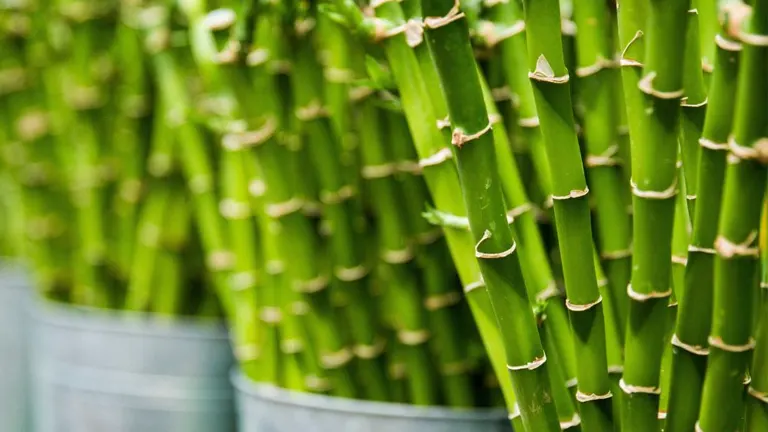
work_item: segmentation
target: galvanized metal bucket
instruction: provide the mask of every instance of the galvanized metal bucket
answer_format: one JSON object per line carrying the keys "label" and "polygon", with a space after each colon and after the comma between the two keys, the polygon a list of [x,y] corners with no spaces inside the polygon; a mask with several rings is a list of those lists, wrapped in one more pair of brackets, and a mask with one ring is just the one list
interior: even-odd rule
{"label": "galvanized metal bucket", "polygon": [[458,410],[440,407],[420,407],[402,404],[363,401],[290,391],[269,385],[255,383],[245,377],[237,371],[233,371],[232,380],[237,391],[238,417],[239,431],[244,432],[512,432],[505,410],[490,409]]}
{"label": "galvanized metal bucket", "polygon": [[39,301],[34,313],[36,325],[34,352],[35,384],[35,431],[40,432],[228,432],[235,430],[234,395],[228,377],[233,361],[226,330],[219,322],[165,318],[150,315],[85,309]]}
{"label": "galvanized metal bucket", "polygon": [[29,387],[28,358],[28,342],[29,334],[28,307],[31,297],[31,286],[25,270],[19,263],[0,258],[0,432],[26,432],[28,428]]}

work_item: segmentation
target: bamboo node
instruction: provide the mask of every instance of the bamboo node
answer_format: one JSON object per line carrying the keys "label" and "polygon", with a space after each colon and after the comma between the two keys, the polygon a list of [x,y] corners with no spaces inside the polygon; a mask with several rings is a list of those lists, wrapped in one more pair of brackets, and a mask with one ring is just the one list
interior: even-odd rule
{"label": "bamboo node", "polygon": [[617,63],[611,59],[607,59],[602,56],[598,56],[594,64],[578,67],[576,70],[576,76],[582,78],[594,75],[598,73],[604,69],[610,69],[616,67]]}
{"label": "bamboo node", "polygon": [[332,192],[322,191],[320,194],[320,201],[327,205],[331,205],[338,204],[354,196],[355,192],[354,188],[350,185],[345,185],[336,191]]}
{"label": "bamboo node", "polygon": [[188,185],[192,193],[196,195],[200,195],[209,192],[211,189],[211,183],[212,183],[210,175],[206,174],[199,174],[195,175],[188,180]]}
{"label": "bamboo node", "polygon": [[455,291],[451,291],[446,293],[438,294],[434,294],[429,296],[424,299],[424,305],[426,309],[430,311],[434,311],[454,305],[461,301],[461,294]]}
{"label": "bamboo node", "polygon": [[449,24],[464,17],[464,13],[460,11],[460,0],[455,0],[453,7],[451,8],[445,16],[441,17],[425,17],[423,24],[425,28],[430,29],[436,29]]}
{"label": "bamboo node", "polygon": [[635,301],[644,302],[653,299],[660,299],[670,297],[672,294],[672,289],[670,288],[669,290],[661,292],[654,291],[647,293],[640,293],[633,290],[630,282],[627,287],[627,292],[629,297]]}
{"label": "bamboo node", "polygon": [[607,369],[609,375],[610,374],[621,374],[625,371],[623,365],[609,365]]}
{"label": "bamboo node", "polygon": [[516,243],[513,239],[511,246],[507,249],[503,251],[499,252],[492,253],[488,252],[481,252],[479,249],[482,243],[491,238],[492,234],[489,230],[485,230],[485,231],[482,237],[477,243],[475,247],[475,254],[476,258],[481,259],[499,259],[504,258],[510,255],[515,252],[516,248]]}
{"label": "bamboo node", "polygon": [[316,376],[317,375],[309,375],[305,377],[305,384],[308,389],[313,392],[322,393],[330,391],[332,388],[331,382],[328,379]]}
{"label": "bamboo node", "polygon": [[689,103],[688,101],[688,97],[683,97],[681,100],[681,107],[690,108],[696,108],[703,107],[707,106],[708,102],[708,97],[705,97],[703,101],[699,102]]}
{"label": "bamboo node", "polygon": [[418,163],[421,168],[424,168],[432,166],[438,165],[452,158],[453,154],[449,147],[442,148],[432,155],[425,158],[420,159]]}
{"label": "bamboo node", "polygon": [[205,15],[201,22],[202,26],[211,31],[216,31],[225,30],[231,27],[236,22],[236,14],[232,9],[226,8],[220,8],[212,11]]}
{"label": "bamboo node", "polygon": [[19,117],[16,124],[16,131],[22,141],[27,142],[33,141],[47,134],[50,130],[50,122],[47,113],[39,110],[32,110],[34,111],[29,111]]}
{"label": "bamboo node", "polygon": [[208,254],[206,262],[209,269],[214,272],[225,271],[231,269],[234,262],[234,256],[231,251],[225,250],[215,250]]}
{"label": "bamboo node", "polygon": [[483,281],[481,278],[481,280],[471,283],[465,286],[463,289],[465,293],[469,293],[479,288],[485,287],[484,279]]}
{"label": "bamboo node", "polygon": [[301,210],[304,202],[301,198],[295,197],[280,203],[273,203],[265,205],[264,210],[267,215],[272,218],[277,219],[285,216],[295,212]]}
{"label": "bamboo node", "polygon": [[355,345],[352,349],[355,356],[359,358],[368,360],[373,359],[377,357],[382,354],[386,345],[386,340],[382,338],[377,338],[374,344],[359,344]]}
{"label": "bamboo node", "polygon": [[243,362],[253,361],[258,359],[260,355],[260,350],[258,345],[254,344],[243,344],[235,347],[234,353],[236,358],[240,361]]}
{"label": "bamboo node", "polygon": [[679,99],[684,95],[684,89],[681,89],[669,91],[664,91],[653,88],[653,82],[657,75],[657,72],[653,71],[643,76],[638,82],[638,86],[639,90],[648,95],[664,100]]}
{"label": "bamboo node", "polygon": [[768,404],[768,393],[766,392],[760,391],[751,386],[749,386],[747,390],[748,394],[762,402]]}
{"label": "bamboo node", "polygon": [[701,426],[699,421],[698,420],[695,424],[695,432],[704,432]]}
{"label": "bamboo node", "polygon": [[255,147],[269,140],[275,133],[277,129],[277,122],[275,118],[270,115],[265,121],[259,129],[237,133],[228,133],[223,136],[222,141],[222,145],[226,150],[233,151],[238,151],[246,148]]}
{"label": "bamboo node", "polygon": [[258,48],[250,51],[246,56],[246,65],[253,67],[259,66],[265,64],[270,58],[271,54],[269,50],[265,48]]}
{"label": "bamboo node", "polygon": [[578,381],[576,377],[574,377],[567,380],[566,380],[565,384],[568,389],[575,387],[576,385],[577,387]]}
{"label": "bamboo node", "polygon": [[489,122],[484,128],[479,131],[472,134],[466,134],[462,129],[458,127],[454,128],[452,134],[451,143],[459,148],[461,148],[468,142],[478,139],[486,133],[492,130],[493,124],[489,117]]}
{"label": "bamboo node", "polygon": [[637,393],[654,395],[658,395],[662,392],[659,387],[651,386],[641,386],[637,385],[627,384],[622,377],[619,382],[620,388],[627,394],[633,394]]}
{"label": "bamboo node", "polygon": [[667,412],[665,411],[659,410],[657,413],[657,419],[662,420],[666,419],[667,415]]}
{"label": "bamboo node", "polygon": [[448,115],[446,115],[443,119],[439,119],[436,121],[436,125],[439,130],[450,127],[451,126],[450,119]]}
{"label": "bamboo node", "polygon": [[380,164],[378,165],[366,165],[361,168],[361,176],[365,179],[379,179],[387,177],[392,175],[396,172],[397,168],[397,164],[389,162],[391,163]]}
{"label": "bamboo node", "polygon": [[535,70],[528,74],[529,78],[537,81],[555,84],[561,84],[569,82],[569,76],[567,73],[562,76],[556,76],[554,71],[545,56],[542,53],[537,60]]}
{"label": "bamboo node", "polygon": [[231,286],[234,291],[243,291],[254,287],[257,283],[257,279],[255,271],[240,271],[232,274],[230,278],[231,282]]}
{"label": "bamboo node", "polygon": [[488,118],[489,118],[489,122],[493,125],[500,123],[503,121],[503,117],[498,113],[489,113]]}
{"label": "bamboo node", "polygon": [[609,282],[608,279],[601,279],[597,281],[597,284],[598,288],[602,288],[608,286]]}
{"label": "bamboo node", "polygon": [[442,228],[436,228],[436,229],[420,233],[415,236],[416,242],[420,245],[428,245],[433,243],[444,235]]}
{"label": "bamboo node", "polygon": [[280,260],[273,259],[269,260],[265,263],[265,269],[267,274],[274,275],[282,274],[285,270],[285,266],[284,262]]}
{"label": "bamboo node", "polygon": [[554,281],[550,281],[545,289],[544,289],[536,295],[536,301],[541,302],[545,302],[551,298],[558,297],[561,293],[557,286],[557,285]]}
{"label": "bamboo node", "polygon": [[516,402],[513,407],[513,411],[509,413],[508,414],[508,418],[509,420],[513,420],[519,417],[520,417],[521,413],[519,407],[519,406]]}
{"label": "bamboo node", "polygon": [[299,353],[303,351],[304,347],[303,341],[295,338],[287,339],[281,341],[280,346],[281,351],[285,354],[290,355]]}
{"label": "bamboo node", "polygon": [[491,89],[491,95],[495,102],[499,102],[507,100],[511,100],[513,95],[509,87],[505,85],[505,86],[495,88]]}
{"label": "bamboo node", "polygon": [[702,356],[709,356],[709,348],[705,346],[689,344],[681,341],[675,332],[672,336],[671,340],[671,344],[684,350],[695,355]]}
{"label": "bamboo node", "polygon": [[612,260],[623,259],[628,258],[632,256],[632,246],[630,245],[627,249],[610,251],[605,251],[600,254],[600,258],[604,260]]}
{"label": "bamboo node", "polygon": [[510,209],[506,214],[509,222],[511,223],[515,219],[528,212],[534,209],[533,205],[529,202],[527,202]]}
{"label": "bamboo node", "polygon": [[726,51],[734,52],[738,52],[742,51],[742,44],[736,41],[726,38],[719,34],[715,35],[715,41],[718,47]]}
{"label": "bamboo node", "polygon": [[297,21],[294,24],[294,28],[298,36],[302,36],[307,34],[315,27],[316,23],[315,19],[311,17],[306,17],[295,20]]}
{"label": "bamboo node", "polygon": [[356,86],[349,89],[348,94],[349,100],[354,103],[358,102],[364,99],[370,95],[374,93],[374,89],[370,87],[366,86]]}
{"label": "bamboo node", "polygon": [[26,71],[20,67],[11,67],[0,70],[0,95],[8,94],[22,90],[26,87],[28,81]]}
{"label": "bamboo node", "polygon": [[627,44],[623,49],[620,55],[620,65],[624,67],[643,67],[643,64],[637,60],[628,58],[627,57],[628,52],[631,46],[641,38],[645,35],[641,30],[638,30],[633,37]]}
{"label": "bamboo node", "polygon": [[510,25],[498,25],[490,21],[485,20],[481,20],[478,25],[477,33],[483,41],[487,47],[492,48],[504,40],[522,33],[525,31],[525,22],[522,20],[518,20]]}
{"label": "bamboo node", "polygon": [[398,172],[411,174],[414,175],[421,175],[422,173],[421,167],[417,161],[404,160],[402,161],[396,162],[396,168]]}
{"label": "bamboo node", "polygon": [[339,280],[347,282],[351,282],[359,280],[365,277],[368,273],[368,269],[364,265],[359,265],[354,267],[349,268],[343,267],[335,267],[334,273]]}
{"label": "bamboo node", "polygon": [[564,421],[560,421],[560,426],[562,430],[565,430],[574,427],[578,426],[581,424],[581,420],[579,415],[577,414],[579,413],[574,413],[571,419]]}
{"label": "bamboo node", "polygon": [[472,364],[467,361],[457,361],[443,364],[440,368],[442,375],[449,376],[454,376],[461,375],[465,373],[471,369]]}
{"label": "bamboo node", "polygon": [[545,364],[547,359],[546,354],[542,352],[542,356],[534,358],[532,361],[522,365],[507,365],[507,369],[511,371],[530,370],[534,370]]}
{"label": "bamboo node", "polygon": [[687,256],[673,255],[671,257],[671,262],[674,264],[682,265],[683,266],[687,266],[688,260]]}
{"label": "bamboo node", "polygon": [[697,199],[697,195],[695,194],[687,194],[686,196],[686,200],[691,201],[693,201]]}
{"label": "bamboo node", "polygon": [[428,341],[431,335],[429,330],[425,329],[411,330],[407,330],[403,329],[398,331],[397,334],[398,340],[405,345],[414,346],[422,344]]}
{"label": "bamboo node", "polygon": [[302,121],[311,121],[320,118],[329,116],[329,111],[317,100],[313,100],[304,107],[300,107],[295,110],[295,114],[298,119]]}
{"label": "bamboo node", "polygon": [[677,177],[675,177],[671,185],[666,189],[662,191],[641,190],[638,186],[633,179],[630,179],[630,183],[632,190],[632,194],[640,198],[659,200],[669,199],[674,197],[678,191],[677,189],[678,181]]}
{"label": "bamboo node", "polygon": [[701,147],[716,151],[725,151],[729,149],[728,143],[716,143],[706,138],[703,137],[699,139],[699,143]]}
{"label": "bamboo node", "polygon": [[591,394],[585,393],[578,389],[576,393],[576,398],[578,402],[584,403],[599,400],[603,400],[611,398],[614,395],[609,391],[604,394]]}
{"label": "bamboo node", "polygon": [[251,196],[257,198],[264,196],[266,189],[266,184],[262,179],[257,178],[251,180],[248,184],[248,191]]}
{"label": "bamboo node", "polygon": [[589,189],[590,188],[586,187],[582,190],[571,190],[569,194],[560,196],[556,195],[551,196],[553,200],[563,200],[580,198],[585,196],[589,193]]}
{"label": "bamboo node", "polygon": [[354,79],[354,71],[348,69],[340,68],[328,67],[323,69],[323,74],[324,78],[329,82],[334,83],[344,84],[351,83]]}
{"label": "bamboo node", "polygon": [[756,47],[768,47],[768,35],[757,34],[745,32],[741,31],[739,35],[739,39],[745,44]]}
{"label": "bamboo node", "polygon": [[403,264],[408,262],[412,260],[414,256],[412,248],[409,246],[407,246],[402,249],[398,250],[386,250],[382,251],[381,256],[383,261],[389,264]]}
{"label": "bamboo node", "polygon": [[400,3],[403,0],[372,0],[369,4],[370,9],[375,9],[382,5],[387,3],[392,2]]}
{"label": "bamboo node", "polygon": [[733,136],[730,136],[728,144],[731,154],[742,160],[756,160],[764,164],[768,163],[768,138],[761,138],[756,140],[752,146],[743,146],[738,144]]}
{"label": "bamboo node", "polygon": [[352,352],[349,348],[345,347],[336,352],[330,353],[326,353],[321,355],[321,363],[325,369],[336,369],[342,367],[352,360],[353,356]]}
{"label": "bamboo node", "polygon": [[260,320],[269,325],[275,325],[281,322],[283,317],[282,310],[277,307],[270,306],[262,308],[260,315]]}
{"label": "bamboo node", "polygon": [[387,38],[392,37],[401,33],[405,35],[406,42],[411,49],[422,43],[423,39],[423,24],[420,19],[413,18],[398,26],[385,30],[377,30],[374,38],[377,40],[381,40]]}
{"label": "bamboo node", "polygon": [[249,203],[235,200],[230,198],[228,198],[221,201],[219,205],[219,212],[226,220],[240,220],[247,219],[251,214],[251,209]]}
{"label": "bamboo node", "polygon": [[522,118],[518,119],[518,125],[524,128],[535,128],[540,126],[540,120],[538,116],[534,116],[532,117]]}
{"label": "bamboo node", "polygon": [[599,296],[598,299],[593,302],[586,304],[574,304],[570,302],[567,298],[565,303],[568,310],[576,312],[581,312],[586,311],[598,305],[603,301],[602,296]]}
{"label": "bamboo node", "polygon": [[608,167],[615,166],[619,165],[619,161],[613,157],[618,154],[618,145],[614,144],[604,150],[602,154],[596,155],[588,155],[585,159],[585,164],[588,168],[601,167]]}
{"label": "bamboo node", "polygon": [[715,248],[718,254],[723,258],[728,259],[736,257],[751,257],[758,258],[760,253],[760,249],[758,245],[752,246],[758,240],[758,230],[752,230],[743,242],[739,243],[732,242],[723,235],[718,236],[715,242]]}
{"label": "bamboo node", "polygon": [[735,345],[724,342],[722,338],[718,336],[708,336],[708,342],[711,347],[717,348],[723,351],[734,353],[741,353],[750,351],[754,349],[755,345],[755,339],[751,337],[748,339],[747,343],[739,345]]}
{"label": "bamboo node", "polygon": [[486,8],[491,8],[497,5],[502,4],[506,4],[510,1],[508,0],[483,0],[483,6]]}
{"label": "bamboo node", "polygon": [[561,34],[568,36],[574,36],[577,34],[578,28],[576,24],[573,20],[563,18],[561,21]]}
{"label": "bamboo node", "polygon": [[302,293],[309,294],[318,292],[328,287],[329,281],[327,276],[323,275],[319,275],[313,279],[302,281],[298,281],[295,286],[295,291]]}
{"label": "bamboo node", "polygon": [[760,282],[760,285],[759,285],[761,289],[768,289],[768,282]]}
{"label": "bamboo node", "polygon": [[399,363],[393,363],[389,365],[388,372],[390,376],[393,380],[399,380],[405,378],[407,371],[406,364],[397,362]]}

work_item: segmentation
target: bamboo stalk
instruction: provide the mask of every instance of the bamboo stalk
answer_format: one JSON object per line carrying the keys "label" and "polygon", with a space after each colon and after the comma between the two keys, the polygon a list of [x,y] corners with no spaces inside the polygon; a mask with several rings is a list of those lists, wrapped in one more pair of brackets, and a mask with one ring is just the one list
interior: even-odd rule
{"label": "bamboo stalk", "polygon": [[766,365],[768,365],[768,318],[768,299],[765,294],[768,286],[768,200],[764,200],[760,228],[761,270],[759,301],[756,311],[759,318],[756,334],[756,347],[752,359],[751,374],[752,380],[747,389],[748,394],[746,403],[747,407],[747,421],[744,430],[750,432],[764,430],[768,425],[768,403],[765,396],[768,392],[768,374],[766,374]]}
{"label": "bamboo stalk", "polygon": [[709,338],[710,354],[705,378],[698,424],[704,430],[735,430],[742,426],[744,380],[754,346],[753,311],[759,261],[758,232],[766,181],[765,150],[768,146],[765,125],[768,120],[768,83],[764,78],[768,57],[768,1],[756,0],[752,2],[751,18],[746,26],[735,25],[736,36],[742,41],[743,50],[738,78],[733,128],[729,140],[729,150],[717,238],[715,242],[714,289],[712,326]]}

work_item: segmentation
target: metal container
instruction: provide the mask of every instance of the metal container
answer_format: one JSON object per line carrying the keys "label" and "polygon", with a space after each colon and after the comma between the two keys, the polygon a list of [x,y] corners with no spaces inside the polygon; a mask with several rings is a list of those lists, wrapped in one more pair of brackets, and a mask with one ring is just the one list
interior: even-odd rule
{"label": "metal container", "polygon": [[506,411],[495,409],[458,410],[441,407],[423,407],[401,404],[364,401],[289,391],[270,385],[254,383],[235,370],[232,375],[232,381],[237,391],[238,421],[240,432],[512,432]]}
{"label": "metal container", "polygon": [[0,431],[7,432],[26,432],[28,428],[29,385],[28,362],[28,338],[29,334],[28,305],[31,298],[31,286],[25,270],[20,264],[10,260],[0,259]]}
{"label": "metal container", "polygon": [[34,359],[35,385],[35,431],[43,432],[229,432],[235,429],[234,396],[228,377],[233,361],[226,330],[219,322],[189,319],[166,318],[145,314],[93,310],[40,301],[34,311],[35,327]]}

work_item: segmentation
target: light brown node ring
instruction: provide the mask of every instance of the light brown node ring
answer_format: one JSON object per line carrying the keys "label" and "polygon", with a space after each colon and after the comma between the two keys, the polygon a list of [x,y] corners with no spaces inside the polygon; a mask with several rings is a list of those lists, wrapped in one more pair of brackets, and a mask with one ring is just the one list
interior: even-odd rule
{"label": "light brown node ring", "polygon": [[297,197],[295,197],[283,202],[267,204],[264,208],[266,214],[272,218],[277,219],[298,211],[301,210],[304,204],[304,200]]}
{"label": "light brown node ring", "polygon": [[349,268],[343,267],[337,267],[334,271],[335,276],[340,280],[346,282],[353,282],[361,279],[365,277],[368,273],[368,269],[363,265],[359,265],[354,267]]}
{"label": "light brown node ring", "polygon": [[585,196],[589,193],[589,189],[590,188],[586,187],[582,190],[570,190],[569,194],[560,196],[556,195],[551,196],[552,199],[558,201],[572,199],[580,198]]}
{"label": "light brown node ring", "polygon": [[451,144],[461,148],[468,142],[478,139],[486,133],[492,130],[492,123],[489,118],[489,123],[482,129],[474,133],[470,134],[465,133],[462,129],[457,127],[452,130]]}
{"label": "light brown node ring", "polygon": [[321,363],[325,369],[336,369],[342,367],[352,360],[353,354],[350,349],[345,347],[336,352],[332,353],[326,353],[321,355]]}
{"label": "light brown node ring", "polygon": [[321,275],[309,280],[296,282],[295,289],[298,292],[308,294],[319,292],[328,287],[329,283],[328,277]]}
{"label": "light brown node ring", "polygon": [[751,386],[749,386],[747,390],[749,395],[755,398],[764,403],[768,404],[768,392],[766,392],[760,391]]}
{"label": "light brown node ring", "polygon": [[708,342],[711,347],[717,348],[723,351],[734,353],[741,353],[753,350],[756,342],[754,338],[750,337],[747,343],[738,345],[729,344],[723,341],[721,337],[715,336],[711,336],[708,338]]}
{"label": "light brown node ring", "polygon": [[607,369],[608,374],[612,374],[616,375],[617,374],[621,374],[625,371],[623,365],[609,365]]}
{"label": "light brown node ring", "polygon": [[707,106],[708,102],[708,98],[706,96],[703,101],[695,103],[689,103],[687,97],[685,97],[681,99],[681,107],[688,108],[696,108],[703,107]]}
{"label": "light brown node ring", "polygon": [[322,191],[320,195],[320,201],[328,205],[333,205],[341,203],[346,200],[352,198],[355,194],[354,188],[350,185],[344,185],[336,191],[328,192],[330,191]]}
{"label": "light brown node ring", "polygon": [[442,375],[447,376],[453,376],[460,375],[465,373],[471,369],[471,363],[467,361],[459,361],[443,364],[440,368]]}
{"label": "light brown node ring", "polygon": [[535,128],[540,126],[540,120],[538,116],[532,116],[534,117],[521,118],[518,120],[518,124],[520,127],[527,128]]}
{"label": "light brown node ring", "polygon": [[492,22],[483,20],[479,24],[477,33],[483,40],[487,47],[491,48],[497,45],[501,42],[509,38],[520,34],[525,31],[525,22],[521,20],[516,21],[510,25],[497,25]]}
{"label": "light brown node ring", "polygon": [[743,48],[741,43],[728,39],[724,37],[719,34],[715,35],[715,41],[718,47],[726,51],[736,52],[740,52]]}
{"label": "light brown node ring", "polygon": [[257,279],[255,271],[242,271],[231,274],[231,286],[234,291],[243,291],[255,287],[257,283]]}
{"label": "light brown node ring", "polygon": [[739,34],[739,38],[743,44],[744,44],[756,47],[768,47],[768,35],[756,34],[746,32],[742,32]]}
{"label": "light brown node ring", "polygon": [[576,396],[577,401],[583,403],[601,400],[609,399],[613,397],[612,392],[608,391],[607,393],[603,394],[591,394],[585,393],[577,389]]}
{"label": "light brown node ring", "polygon": [[560,426],[562,430],[565,430],[574,427],[578,426],[582,423],[581,422],[580,416],[576,413],[575,412],[571,419],[564,421],[560,421]]}
{"label": "light brown node ring", "polygon": [[207,267],[212,271],[217,272],[221,271],[225,271],[231,269],[234,263],[234,256],[231,251],[227,250],[216,250],[209,253],[206,260]]}
{"label": "light brown node ring", "polygon": [[398,26],[386,29],[386,24],[384,24],[384,20],[378,19],[377,21],[378,25],[375,31],[374,39],[378,41],[401,34],[405,34],[406,42],[411,49],[422,43],[423,39],[423,24],[421,20],[413,18]]}
{"label": "light brown node ring", "polygon": [[484,0],[482,5],[486,8],[491,8],[497,5],[502,4],[506,4],[510,1],[508,0]]}
{"label": "light brown node ring", "polygon": [[235,348],[235,357],[239,360],[244,362],[257,360],[260,356],[260,350],[258,346],[254,344],[243,344],[245,345],[240,345]]}
{"label": "light brown node ring", "polygon": [[677,335],[678,334],[673,334],[671,340],[671,344],[684,350],[695,355],[702,356],[709,356],[709,348],[704,346],[696,345],[689,344],[681,341]]}
{"label": "light brown node ring", "polygon": [[385,250],[381,253],[381,257],[384,262],[391,264],[403,264],[411,261],[414,257],[413,251],[411,247],[407,246],[405,248],[398,250]]}
{"label": "light brown node ring", "polygon": [[606,260],[612,260],[623,259],[628,258],[632,256],[632,247],[630,246],[629,248],[620,250],[610,251],[605,251],[600,254],[601,259]]}
{"label": "light brown node ring", "polygon": [[424,168],[432,166],[438,165],[452,158],[453,154],[450,148],[444,147],[432,155],[425,158],[420,159],[418,163],[421,168]]}
{"label": "light brown node ring", "polygon": [[506,214],[509,221],[510,217],[513,220],[528,212],[533,210],[534,208],[531,203],[527,202],[517,206],[509,210]]}
{"label": "light brown node ring", "polygon": [[596,59],[595,63],[590,65],[579,67],[576,70],[576,76],[582,78],[594,75],[598,73],[604,69],[614,68],[617,64],[614,60],[605,58],[600,56]]}
{"label": "light brown node ring", "polygon": [[304,350],[304,345],[301,339],[291,338],[293,339],[286,339],[280,342],[280,347],[281,351],[285,354],[291,355],[292,354],[298,354]]}
{"label": "light brown node ring", "polygon": [[570,389],[571,388],[576,387],[578,384],[578,379],[575,377],[568,379],[565,383],[566,387]]}
{"label": "light brown node ring", "polygon": [[585,159],[585,165],[590,168],[599,167],[610,167],[619,165],[619,161],[615,157],[618,152],[618,145],[614,144],[609,147],[602,153],[598,155],[588,155]]}
{"label": "light brown node ring", "polygon": [[538,357],[533,360],[532,361],[522,365],[507,365],[507,369],[511,371],[534,370],[540,367],[545,364],[547,359],[545,353],[540,357]]}
{"label": "light brown node ring", "polygon": [[396,169],[398,172],[405,173],[413,175],[422,175],[422,169],[418,162],[419,161],[404,160],[396,163]]}
{"label": "light brown node ring", "polygon": [[718,236],[715,241],[715,249],[718,255],[726,259],[737,257],[746,257],[759,258],[760,253],[760,249],[756,242],[758,238],[758,231],[754,229],[742,243],[736,243],[731,241],[722,235]]}
{"label": "light brown node ring", "polygon": [[726,151],[730,149],[728,143],[717,143],[709,139],[703,137],[699,139],[699,143],[701,147],[716,151]]}
{"label": "light brown node ring", "polygon": [[653,88],[653,82],[657,75],[658,74],[654,71],[648,73],[639,80],[638,85],[639,90],[646,94],[662,100],[669,100],[682,98],[684,94],[684,89],[680,89],[668,91],[664,91]]}
{"label": "light brown node ring", "polygon": [[576,312],[581,312],[586,311],[598,305],[603,301],[602,296],[599,296],[598,299],[593,302],[586,304],[574,304],[570,302],[567,298],[565,303],[568,310]]}
{"label": "light brown node ring", "polygon": [[671,262],[674,264],[682,265],[683,266],[687,266],[688,260],[687,256],[673,255],[671,257]]}
{"label": "light brown node ring", "polygon": [[403,329],[397,332],[397,337],[399,341],[405,345],[410,346],[415,346],[420,345],[427,342],[430,338],[431,334],[428,329],[408,330]]}
{"label": "light brown node ring", "polygon": [[369,4],[369,8],[375,9],[379,7],[384,4],[392,2],[398,3],[402,1],[403,0],[372,0]]}
{"label": "light brown node ring", "polygon": [[501,252],[491,253],[482,252],[478,249],[482,243],[491,238],[492,234],[489,230],[486,230],[481,239],[477,243],[475,247],[475,254],[476,258],[481,259],[498,259],[506,257],[510,255],[515,252],[516,248],[516,242],[512,241],[512,245],[507,249]]}
{"label": "light brown node ring", "polygon": [[441,17],[425,17],[423,21],[424,27],[428,29],[436,29],[449,24],[464,17],[464,13],[460,11],[460,0],[455,0],[453,7],[451,8],[445,16]]}
{"label": "light brown node ring", "polygon": [[768,137],[757,139],[752,146],[743,146],[738,144],[732,135],[729,139],[728,145],[732,155],[742,160],[756,160],[764,164],[768,163]]}
{"label": "light brown node ring", "polygon": [[348,69],[331,67],[323,68],[323,75],[325,79],[329,82],[343,84],[348,84],[354,81],[354,71]]}
{"label": "light brown node ring", "polygon": [[666,419],[667,415],[667,412],[665,411],[661,411],[661,410],[657,412],[657,419],[662,420]]}
{"label": "light brown node ring", "polygon": [[536,81],[555,84],[563,84],[569,82],[569,76],[567,73],[562,76],[556,76],[550,64],[543,54],[537,59],[535,71],[528,73],[529,78]]}
{"label": "light brown node ring", "polygon": [[372,165],[366,165],[361,168],[361,176],[365,179],[379,179],[387,177],[392,175],[397,172],[397,164],[393,163],[384,163],[386,164]]}
{"label": "light brown node ring", "polygon": [[540,292],[536,296],[536,300],[540,302],[545,302],[551,298],[559,296],[561,293],[554,281],[550,281],[546,288]]}
{"label": "light brown node ring", "polygon": [[261,321],[267,324],[275,325],[281,322],[283,317],[282,310],[277,307],[270,307],[263,307],[260,313],[260,317]]}
{"label": "light brown node ring", "polygon": [[368,360],[373,359],[377,357],[382,354],[386,345],[386,340],[382,338],[378,338],[374,344],[359,344],[355,345],[352,349],[355,356],[359,358]]}
{"label": "light brown node ring", "polygon": [[619,62],[620,66],[625,67],[643,67],[642,63],[634,59],[630,59],[626,57],[627,52],[632,45],[642,37],[645,35],[642,31],[638,30],[633,37],[627,44],[624,48],[621,53]]}
{"label": "light brown node ring", "polygon": [[464,287],[463,289],[465,293],[469,293],[477,289],[486,287],[485,286],[484,280],[480,280],[469,284]]}
{"label": "light brown node ring", "polygon": [[640,198],[660,200],[669,199],[675,197],[678,191],[677,187],[678,183],[677,177],[675,177],[671,185],[667,189],[660,191],[641,190],[634,181],[633,179],[630,179],[630,183],[632,190],[632,194]]}
{"label": "light brown node ring", "polygon": [[415,236],[416,242],[420,245],[428,245],[433,243],[444,235],[442,228],[437,228],[430,231],[419,233]]}
{"label": "light brown node ring", "polygon": [[330,391],[333,388],[330,380],[314,375],[309,375],[305,377],[305,384],[308,389],[315,392],[321,393]]}
{"label": "light brown node ring", "polygon": [[629,394],[635,394],[639,393],[641,394],[660,395],[661,391],[660,387],[648,386],[641,386],[629,384],[626,383],[622,377],[619,382],[620,387],[624,393]]}
{"label": "light brown node ring", "polygon": [[251,214],[251,208],[249,203],[228,198],[223,200],[219,204],[219,211],[223,218],[230,220],[240,220],[247,219]]}
{"label": "light brown node ring", "polygon": [[302,121],[310,121],[318,119],[323,117],[327,117],[329,113],[328,109],[321,104],[319,100],[314,100],[305,106],[299,107],[295,110],[295,114],[298,119]]}
{"label": "light brown node ring", "polygon": [[670,288],[669,290],[661,292],[639,293],[633,290],[630,282],[627,287],[628,296],[632,299],[636,301],[643,302],[653,299],[661,299],[670,297],[672,294],[672,289]]}
{"label": "light brown node ring", "polygon": [[768,282],[760,282],[760,285],[759,285],[761,289],[768,289]]}
{"label": "light brown node ring", "polygon": [[451,125],[450,119],[448,115],[442,119],[438,119],[436,122],[436,125],[439,130],[441,130],[445,128],[449,128]]}
{"label": "light brown node ring", "polygon": [[444,293],[431,295],[425,298],[424,303],[425,308],[430,311],[434,311],[448,307],[456,304],[460,302],[461,296],[459,292],[453,291]]}
{"label": "light brown node ring", "polygon": [[519,406],[516,402],[513,407],[513,411],[508,414],[508,418],[509,420],[513,420],[519,417],[520,417],[521,413],[519,407]]}

